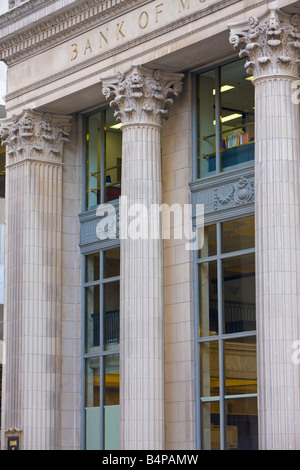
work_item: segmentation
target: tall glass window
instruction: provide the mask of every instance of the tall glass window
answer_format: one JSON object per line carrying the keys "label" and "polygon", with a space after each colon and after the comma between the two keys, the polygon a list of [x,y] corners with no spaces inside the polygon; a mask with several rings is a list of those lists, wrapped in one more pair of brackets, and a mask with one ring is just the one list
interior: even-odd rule
{"label": "tall glass window", "polygon": [[85,375],[85,450],[119,450],[119,315],[120,307],[119,303],[120,249],[117,247],[109,250],[92,253],[85,257],[85,281],[84,285],[85,315],[84,367]]}
{"label": "tall glass window", "polygon": [[225,65],[216,67],[197,76],[197,119],[198,131],[197,154],[197,177],[201,178],[212,174],[217,174],[230,168],[245,165],[254,160],[254,88],[244,68],[245,60],[238,60]]}
{"label": "tall glass window", "polygon": [[205,227],[204,243],[199,253],[198,264],[198,335],[199,407],[199,445],[203,450],[236,449],[257,449],[257,393],[255,285],[254,216],[250,216]]}
{"label": "tall glass window", "polygon": [[104,109],[91,114],[86,117],[86,205],[86,210],[91,210],[96,209],[99,204],[112,201],[118,199],[121,193],[121,169],[122,147],[122,132],[120,128],[120,124],[116,122],[113,109]]}

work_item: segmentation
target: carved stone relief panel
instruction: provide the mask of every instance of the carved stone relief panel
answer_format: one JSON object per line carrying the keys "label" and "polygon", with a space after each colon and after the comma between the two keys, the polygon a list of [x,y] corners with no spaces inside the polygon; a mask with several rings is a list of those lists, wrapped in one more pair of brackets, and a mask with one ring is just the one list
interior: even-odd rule
{"label": "carved stone relief panel", "polygon": [[191,184],[192,201],[194,208],[196,204],[204,204],[204,213],[205,223],[224,216],[229,218],[243,212],[250,212],[254,210],[255,192],[254,168],[252,167],[247,169],[229,172],[230,173],[208,178],[205,180],[199,180]]}

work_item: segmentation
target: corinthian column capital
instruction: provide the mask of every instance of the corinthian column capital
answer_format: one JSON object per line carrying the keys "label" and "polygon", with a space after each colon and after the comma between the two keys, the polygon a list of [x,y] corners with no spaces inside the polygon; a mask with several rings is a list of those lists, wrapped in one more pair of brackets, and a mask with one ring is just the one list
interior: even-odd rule
{"label": "corinthian column capital", "polygon": [[44,114],[30,110],[26,110],[20,115],[14,115],[10,118],[5,119],[0,122],[0,135],[3,145],[7,145],[7,165],[18,163],[25,160],[42,160],[55,163],[61,163],[64,143],[69,142],[69,135],[71,128],[69,116],[54,116],[48,113]]}
{"label": "corinthian column capital", "polygon": [[111,78],[101,79],[102,91],[108,101],[110,99],[110,107],[118,106],[119,110],[115,112],[115,116],[123,125],[137,123],[149,123],[161,125],[163,119],[168,119],[168,109],[173,103],[172,96],[178,96],[182,90],[182,82],[183,74],[166,73],[159,70],[153,70],[140,66],[134,66],[126,73],[122,72]]}
{"label": "corinthian column capital", "polygon": [[298,74],[300,43],[300,33],[299,28],[300,18],[298,14],[290,15],[285,13],[275,8],[270,8],[265,16],[260,18],[252,17],[246,22],[229,25],[230,33],[230,42],[233,46],[235,50],[239,50],[239,56],[248,58],[245,67],[248,73],[253,75],[254,79],[270,75],[279,75],[290,76],[298,78]]}

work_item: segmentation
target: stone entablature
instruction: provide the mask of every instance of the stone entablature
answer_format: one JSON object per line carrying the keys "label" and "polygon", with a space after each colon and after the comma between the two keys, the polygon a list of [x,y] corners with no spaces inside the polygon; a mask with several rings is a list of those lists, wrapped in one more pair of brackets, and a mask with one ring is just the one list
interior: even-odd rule
{"label": "stone entablature", "polygon": [[28,0],[8,0],[8,8],[11,9],[21,4],[23,2]]}
{"label": "stone entablature", "polygon": [[[19,7],[10,11],[0,19],[0,27],[4,32],[3,37],[9,37],[0,44],[1,58],[9,65],[13,64],[48,48],[49,44],[54,45],[78,36],[93,28],[100,28],[106,25],[115,18],[119,19],[115,29],[117,40],[128,37],[130,29],[124,33],[125,18],[121,17],[129,12],[132,17],[132,12],[142,7],[137,16],[138,33],[144,34],[160,26],[160,19],[164,18],[164,23],[169,23],[174,19],[180,21],[183,16],[189,16],[200,10],[211,7],[215,0],[176,0],[176,8],[172,8],[173,0],[152,6],[150,0],[111,0],[107,1],[101,0],[94,0],[71,3],[66,11],[64,3],[52,0],[45,2],[38,0],[28,0],[30,1],[14,3]],[[52,7],[51,16],[47,16],[47,22],[42,9],[47,5],[48,9]],[[86,39],[82,53],[83,59],[85,59],[84,54],[89,47]],[[38,19],[31,17],[33,10],[38,10]],[[103,43],[106,39],[105,28],[102,33]],[[234,3],[240,0],[227,0],[226,4]],[[24,20],[18,25],[21,16]],[[129,22],[126,18],[126,28]],[[32,24],[30,28],[23,28]],[[14,33],[12,38],[10,33]],[[170,15],[171,20],[167,19]]]}
{"label": "stone entablature", "polygon": [[[191,54],[182,52],[182,46],[194,48],[198,42],[220,32],[228,34],[226,22],[233,21],[239,14],[240,0],[166,0],[157,2],[146,0],[86,0],[67,1],[63,0],[27,0],[16,6],[0,17],[0,57],[9,67],[9,76],[7,93],[5,97],[7,116],[20,113],[25,107],[33,109],[45,109],[55,113],[75,112],[84,109],[86,102],[79,96],[82,89],[92,93],[91,87],[98,85],[100,76],[110,76],[116,72],[125,70],[133,63],[144,65],[155,63],[155,68],[178,72],[194,65],[189,63]],[[266,0],[255,0],[245,8],[252,11],[263,7]],[[222,51],[214,52],[223,58]],[[181,60],[174,59],[178,53]],[[100,97],[96,104],[101,106]]]}
{"label": "stone entablature", "polygon": [[[7,32],[9,37],[0,44],[1,55],[1,59],[10,65],[18,61],[31,56],[49,47],[66,40],[74,36],[83,33],[87,29],[109,21],[115,16],[141,4],[148,3],[144,0],[111,0],[107,1],[103,0],[91,0],[74,6],[72,1],[68,9],[61,11],[64,6],[64,2],[58,2],[54,0],[49,0],[45,3],[40,0],[30,0],[26,2],[18,2],[18,8],[10,11],[0,19],[0,29],[5,31],[7,26]],[[43,15],[42,8],[46,6],[53,6],[53,11],[51,17]],[[32,10],[39,10],[38,21],[31,17]],[[16,28],[15,24],[20,20],[20,16],[23,17],[23,22],[20,26]],[[23,29],[26,24],[31,25],[31,27],[24,30]],[[12,31],[8,29],[10,24]],[[11,35],[13,30],[14,34],[12,38]]]}

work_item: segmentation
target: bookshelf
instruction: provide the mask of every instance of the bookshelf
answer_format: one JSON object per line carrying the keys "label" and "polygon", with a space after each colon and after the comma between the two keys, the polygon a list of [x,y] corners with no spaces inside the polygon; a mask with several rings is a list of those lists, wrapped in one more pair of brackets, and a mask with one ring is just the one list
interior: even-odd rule
{"label": "bookshelf", "polygon": [[[250,161],[254,159],[254,133],[251,129],[253,128],[254,122],[251,122],[244,124],[224,130],[220,134],[221,138],[220,147],[220,154],[223,168]],[[208,172],[215,171],[216,167],[216,151],[198,156],[198,159],[202,158],[208,160],[209,167]],[[216,136],[216,133],[201,137],[203,141],[208,141]]]}

